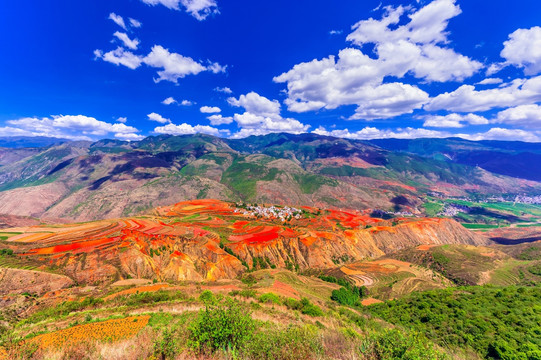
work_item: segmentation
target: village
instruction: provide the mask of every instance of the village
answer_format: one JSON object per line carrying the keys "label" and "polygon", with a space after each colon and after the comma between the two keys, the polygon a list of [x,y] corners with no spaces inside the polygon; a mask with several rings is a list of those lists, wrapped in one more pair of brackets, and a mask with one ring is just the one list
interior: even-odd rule
{"label": "village", "polygon": [[239,213],[246,216],[252,216],[258,218],[277,219],[283,222],[288,221],[292,219],[300,219],[302,216],[302,210],[286,206],[283,207],[271,206],[270,207],[260,206],[256,204],[252,205],[240,204],[236,204],[237,208],[234,213]]}

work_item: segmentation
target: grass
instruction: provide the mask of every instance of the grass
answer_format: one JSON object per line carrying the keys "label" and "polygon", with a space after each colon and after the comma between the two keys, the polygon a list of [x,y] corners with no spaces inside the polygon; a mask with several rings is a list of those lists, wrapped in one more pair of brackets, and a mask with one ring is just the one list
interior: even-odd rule
{"label": "grass", "polygon": [[478,224],[466,223],[462,223],[462,227],[463,226],[468,229],[491,229],[498,228],[503,227],[499,225],[487,224]]}
{"label": "grass", "polygon": [[428,203],[424,203],[423,206],[425,208],[425,212],[427,216],[432,217],[436,216],[436,215],[442,211],[443,207],[444,206],[440,203],[432,202],[426,202]]}

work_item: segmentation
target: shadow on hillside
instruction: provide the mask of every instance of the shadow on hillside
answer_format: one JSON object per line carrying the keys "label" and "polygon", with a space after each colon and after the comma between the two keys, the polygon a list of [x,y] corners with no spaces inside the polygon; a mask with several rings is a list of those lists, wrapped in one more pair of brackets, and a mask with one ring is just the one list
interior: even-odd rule
{"label": "shadow on hillside", "polygon": [[526,243],[530,243],[535,242],[541,240],[541,236],[536,236],[534,237],[530,237],[518,239],[514,239],[501,237],[494,237],[490,239],[500,245],[516,245]]}

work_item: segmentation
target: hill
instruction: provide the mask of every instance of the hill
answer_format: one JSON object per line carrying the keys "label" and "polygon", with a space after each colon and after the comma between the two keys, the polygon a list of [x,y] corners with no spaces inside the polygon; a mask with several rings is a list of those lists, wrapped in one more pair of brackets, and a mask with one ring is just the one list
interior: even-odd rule
{"label": "hill", "polygon": [[127,216],[143,213],[155,207],[196,198],[215,198],[228,201],[241,201],[249,203],[275,203],[286,205],[341,208],[370,209],[393,213],[429,214],[424,204],[431,201],[426,195],[435,194],[451,197],[488,196],[496,194],[539,194],[541,184],[534,181],[522,180],[492,173],[477,167],[459,164],[452,161],[385,149],[370,143],[308,134],[271,134],[238,140],[224,139],[203,135],[149,137],[139,142],[126,142],[115,140],[104,140],[93,143],[85,142],[68,142],[40,149],[3,149],[0,155],[0,213],[68,221],[84,221]]}
{"label": "hill", "polygon": [[46,269],[69,277],[81,285],[132,278],[181,281],[186,280],[194,281],[228,279],[234,278],[248,271],[269,268],[286,268],[291,270],[326,269],[355,260],[378,257],[403,248],[410,248],[422,244],[463,244],[480,245],[489,243],[488,239],[470,232],[452,220],[402,218],[391,221],[372,217],[367,212],[327,210],[304,207],[298,209],[286,207],[237,205],[214,200],[199,200],[156,209],[153,215],[139,217],[64,225],[47,225],[2,229],[2,249],[13,254],[1,259],[7,266],[28,269]]}
{"label": "hill", "polygon": [[[217,200],[195,200],[158,208],[142,216],[69,224],[34,224],[31,219],[17,218],[19,227],[0,229],[0,358],[43,359],[58,358],[91,359],[118,354],[118,358],[262,359],[489,359],[516,353],[528,359],[535,359],[541,338],[535,326],[541,316],[536,306],[539,295],[539,243],[520,243],[519,238],[536,228],[510,228],[491,233],[472,232],[451,219],[405,217],[389,219],[374,217],[370,211],[325,209],[225,202]],[[516,245],[493,245],[491,236],[504,234],[517,239]]]}

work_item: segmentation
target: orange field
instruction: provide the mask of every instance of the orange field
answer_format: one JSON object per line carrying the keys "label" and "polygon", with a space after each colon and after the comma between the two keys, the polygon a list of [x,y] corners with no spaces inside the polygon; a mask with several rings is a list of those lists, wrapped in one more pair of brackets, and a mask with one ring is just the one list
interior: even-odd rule
{"label": "orange field", "polygon": [[104,298],[105,301],[121,296],[147,292],[153,292],[170,287],[170,285],[168,284],[153,284],[155,285],[142,286],[129,289],[118,292],[110,295]]}
{"label": "orange field", "polygon": [[28,341],[36,344],[43,349],[60,349],[68,345],[90,341],[107,341],[112,342],[117,341],[134,336],[149,323],[150,316],[145,316],[136,316],[119,319],[115,319],[99,322],[80,325],[46,334],[36,336]]}
{"label": "orange field", "polygon": [[[154,214],[145,217],[105,220],[79,224],[34,226],[13,228],[8,231],[19,234],[9,238],[8,242],[18,255],[35,262],[37,266],[56,266],[67,269],[66,275],[84,283],[113,279],[120,272],[120,278],[156,278],[161,281],[168,279],[183,280],[212,280],[235,277],[244,269],[241,260],[252,266],[252,260],[245,258],[251,253],[250,257],[258,256],[267,257],[264,253],[269,247],[284,241],[293,241],[308,247],[317,247],[319,242],[356,244],[359,240],[359,232],[366,231],[371,234],[382,232],[396,233],[399,227],[410,226],[422,233],[426,224],[443,220],[403,218],[393,220],[399,224],[394,224],[390,221],[371,217],[369,211],[343,210],[334,209],[324,210],[303,206],[304,215],[286,222],[273,218],[258,218],[252,214],[239,212],[235,205],[217,200],[194,200],[156,209]],[[226,252],[227,248],[244,258],[239,258]],[[86,265],[86,270],[76,264]]]}

